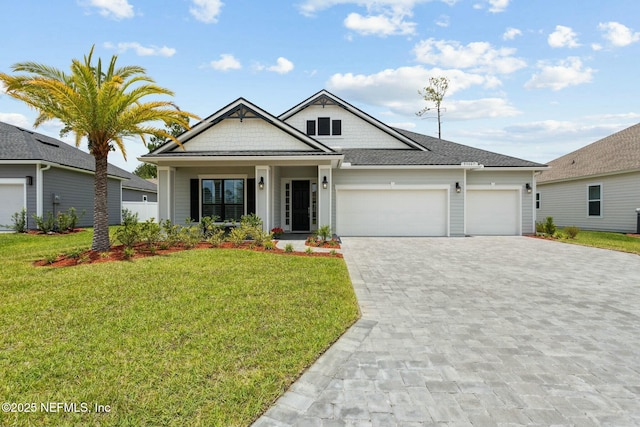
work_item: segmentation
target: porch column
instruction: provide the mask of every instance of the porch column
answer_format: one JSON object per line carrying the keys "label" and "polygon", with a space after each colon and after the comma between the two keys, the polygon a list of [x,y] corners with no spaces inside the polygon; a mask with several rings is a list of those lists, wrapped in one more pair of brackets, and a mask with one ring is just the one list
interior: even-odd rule
{"label": "porch column", "polygon": [[174,220],[172,213],[173,200],[174,196],[173,193],[172,176],[174,172],[174,168],[163,166],[158,166],[157,170],[158,182],[157,196],[158,200],[158,222],[160,222],[168,219],[172,221]]}
{"label": "porch column", "polygon": [[271,166],[255,166],[255,181],[256,189],[255,187],[256,201],[256,214],[263,220],[263,231],[269,231],[271,227],[271,196],[273,192],[271,178]]}
{"label": "porch column", "polygon": [[318,165],[318,213],[317,211],[318,218],[318,227],[321,227],[328,224],[334,232],[335,230],[331,220],[332,204],[332,194],[333,190],[332,179],[332,169],[331,165]]}

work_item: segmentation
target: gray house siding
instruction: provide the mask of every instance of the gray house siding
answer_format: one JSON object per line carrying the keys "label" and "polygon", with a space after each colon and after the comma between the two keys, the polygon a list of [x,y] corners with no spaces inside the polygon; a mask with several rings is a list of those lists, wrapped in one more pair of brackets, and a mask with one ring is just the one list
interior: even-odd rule
{"label": "gray house siding", "polygon": [[[88,227],[93,225],[94,199],[94,175],[60,168],[53,167],[43,172],[43,216],[50,212],[55,215],[59,212],[67,211],[71,207],[75,208],[79,216],[84,211],[84,215],[80,218],[79,226]],[[121,223],[121,180],[108,179],[108,206],[109,224],[113,225]],[[59,203],[54,204],[54,195],[58,195]]]}
{"label": "gray house siding", "polygon": [[[536,215],[535,204],[535,185],[534,172],[530,171],[506,171],[482,170],[470,171],[467,174],[467,185],[491,185],[520,186],[522,189],[521,209],[522,217],[522,234],[535,234],[535,228]],[[525,187],[527,183],[533,188],[531,193],[526,192]]]}
{"label": "gray house siding", "polygon": [[37,212],[37,165],[2,165],[0,168],[0,178],[12,178],[25,179],[27,175],[33,177],[33,185],[26,185],[26,195],[27,219],[28,227],[33,228],[35,224],[31,216]]}
{"label": "gray house siding", "polygon": [[[549,216],[553,217],[556,224],[561,227],[574,226],[587,230],[635,233],[637,224],[636,208],[640,208],[640,171],[637,172],[551,183],[539,184],[537,190],[540,195],[540,207],[537,211],[539,221]],[[587,196],[588,186],[601,184],[601,217],[588,216],[588,200]]]}
{"label": "gray house siding", "polygon": [[122,202],[142,202],[144,197],[147,196],[147,202],[157,202],[157,193],[140,190],[136,190],[128,188],[122,188]]}
{"label": "gray house siding", "polygon": [[[449,230],[451,236],[460,236],[464,234],[464,200],[455,190],[455,182],[462,183],[464,178],[464,170],[439,170],[435,169],[423,170],[390,170],[370,169],[358,170],[334,169],[333,174],[333,185],[388,184],[393,181],[396,185],[450,185]],[[332,224],[336,225],[336,192],[332,190]]]}

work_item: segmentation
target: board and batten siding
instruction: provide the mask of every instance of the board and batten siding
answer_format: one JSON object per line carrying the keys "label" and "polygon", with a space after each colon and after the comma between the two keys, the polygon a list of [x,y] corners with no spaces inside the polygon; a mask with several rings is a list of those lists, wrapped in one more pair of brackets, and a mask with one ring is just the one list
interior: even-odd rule
{"label": "board and batten siding", "polygon": [[[535,234],[536,211],[535,210],[535,195],[534,172],[530,171],[500,171],[480,169],[467,172],[466,185],[499,186],[522,186],[521,195],[522,193],[521,204],[522,225],[521,234]],[[525,187],[528,182],[532,188],[532,193],[527,193]]]}
{"label": "board and batten siding", "polygon": [[337,136],[321,136],[316,134],[313,138],[332,148],[377,148],[406,149],[408,146],[390,135],[344,109],[334,105],[328,105],[323,108],[322,106],[310,106],[299,112],[286,120],[287,123],[306,134],[306,126],[307,120],[313,120],[317,122],[318,117],[327,117],[333,120],[341,120],[341,135]]}
{"label": "board and batten siding", "polygon": [[[539,222],[549,216],[553,217],[555,224],[561,227],[574,226],[587,230],[633,233],[637,232],[637,216],[635,209],[640,208],[640,172],[597,177],[538,185],[537,191],[540,195],[540,207],[537,211]],[[588,217],[588,186],[601,184],[601,217]]]}
{"label": "board and batten siding", "polygon": [[35,228],[35,223],[32,217],[37,211],[37,165],[33,164],[28,165],[2,165],[0,168],[0,178],[22,179],[26,179],[27,176],[33,176],[33,185],[27,185],[26,188],[27,228]]}
{"label": "board and batten siding", "polygon": [[[456,193],[455,188],[455,182],[463,183],[464,175],[464,170],[406,170],[399,169],[393,170],[380,170],[366,169],[362,170],[350,169],[333,169],[333,185],[388,185],[392,182],[396,185],[450,185],[449,224],[450,236],[463,236],[464,222],[464,200],[462,194]],[[334,229],[336,225],[336,195],[335,187],[332,193],[332,222]],[[384,199],[379,201],[384,204]],[[420,215],[420,211],[414,214]]]}
{"label": "board and batten siding", "polygon": [[[59,212],[65,212],[72,207],[76,209],[79,219],[78,225],[82,227],[88,227],[93,225],[94,202],[94,175],[60,168],[53,167],[43,172],[43,215],[52,212],[55,216]],[[108,209],[109,225],[121,224],[121,181],[113,178],[108,178]],[[58,195],[60,203],[54,206],[53,199],[54,194]],[[84,215],[80,216],[84,210]]]}

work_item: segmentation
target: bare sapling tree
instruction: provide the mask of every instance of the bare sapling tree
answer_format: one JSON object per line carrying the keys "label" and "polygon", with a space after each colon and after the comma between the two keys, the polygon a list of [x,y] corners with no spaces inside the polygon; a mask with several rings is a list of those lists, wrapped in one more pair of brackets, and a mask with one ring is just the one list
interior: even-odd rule
{"label": "bare sapling tree", "polygon": [[[435,103],[435,110],[437,111],[438,133],[438,138],[441,139],[441,113],[442,111],[441,104],[448,89],[449,85],[449,78],[441,76],[439,77],[429,77],[429,85],[422,90],[417,91],[425,101]],[[428,106],[416,113],[419,117],[434,108]]]}

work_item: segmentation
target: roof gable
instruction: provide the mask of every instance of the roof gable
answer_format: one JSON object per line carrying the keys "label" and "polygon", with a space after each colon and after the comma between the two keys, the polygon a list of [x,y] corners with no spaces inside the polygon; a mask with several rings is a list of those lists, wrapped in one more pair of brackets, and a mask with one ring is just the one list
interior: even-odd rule
{"label": "roof gable", "polygon": [[274,116],[243,98],[239,98],[200,122],[178,137],[183,147],[179,147],[175,142],[171,141],[153,151],[151,155],[175,152],[223,152],[242,151],[246,152],[255,151],[309,151],[332,152],[333,150],[280,120]]}
{"label": "roof gable", "polygon": [[580,178],[589,176],[602,175],[635,170],[640,170],[640,123],[639,123],[558,158],[549,162],[551,169],[542,173],[538,178],[538,182],[545,182]]}
{"label": "roof gable", "polygon": [[280,119],[301,130],[306,129],[306,121],[314,121],[321,117],[340,120],[342,125],[342,132],[340,137],[331,136],[325,137],[317,136],[316,139],[333,148],[360,149],[411,149],[424,151],[428,149],[416,143],[399,132],[336,96],[325,90],[322,90],[279,116]]}

